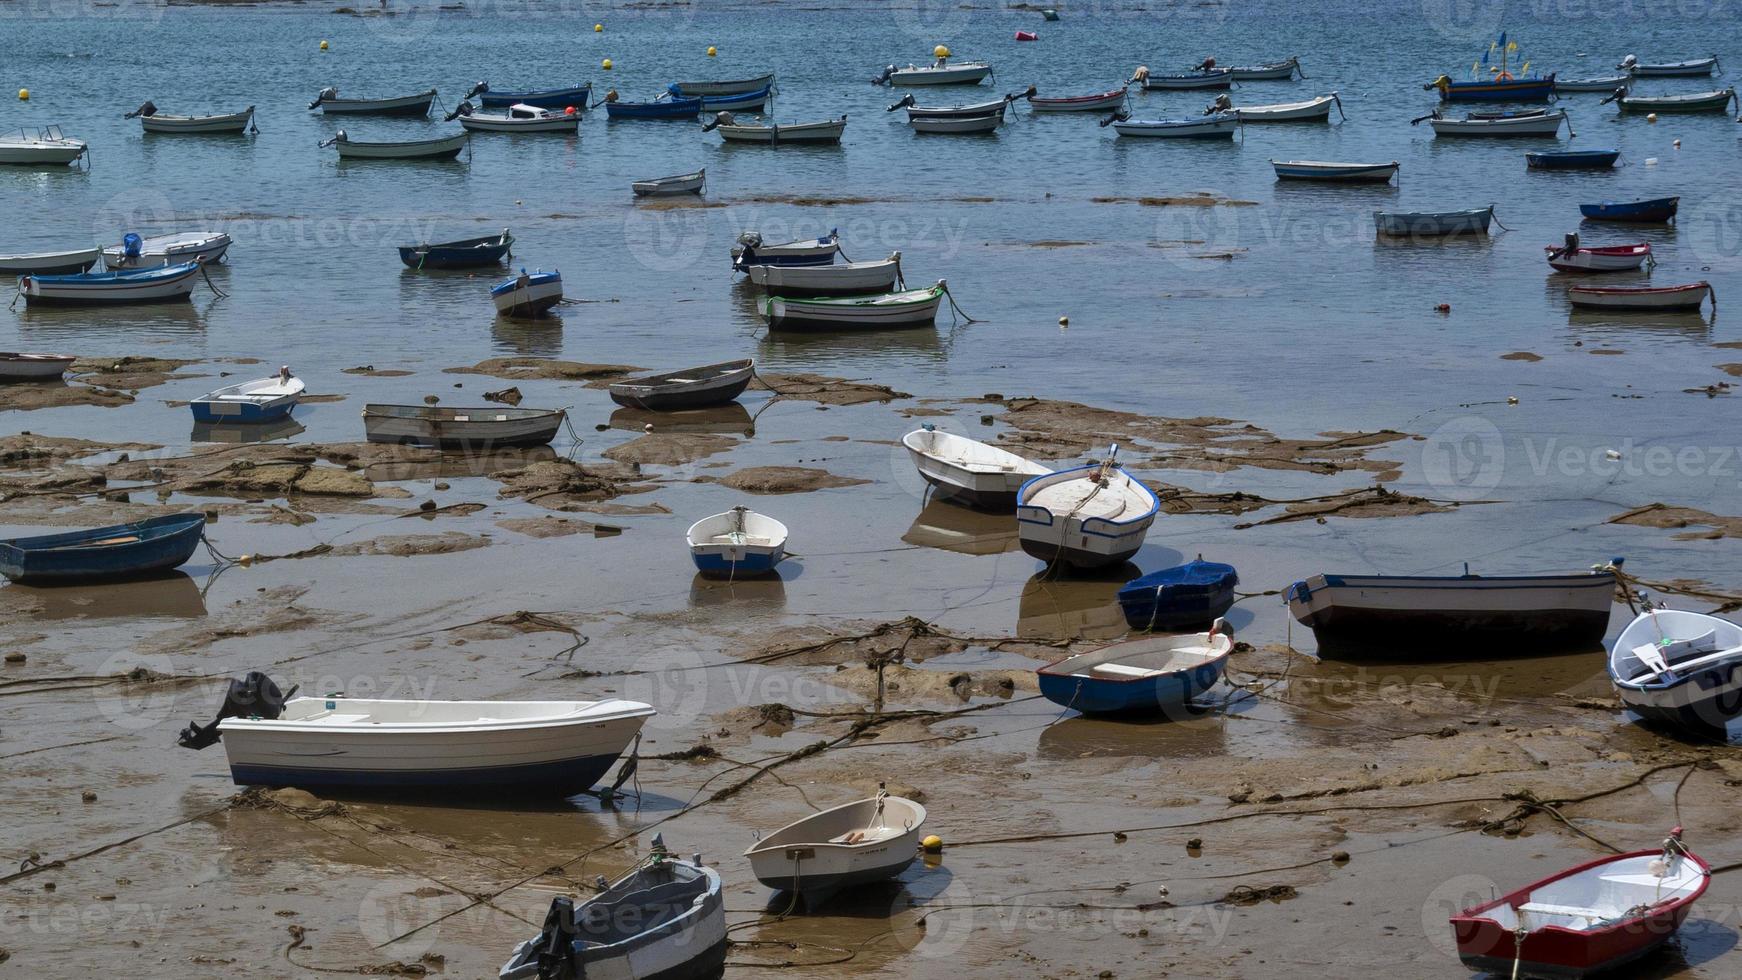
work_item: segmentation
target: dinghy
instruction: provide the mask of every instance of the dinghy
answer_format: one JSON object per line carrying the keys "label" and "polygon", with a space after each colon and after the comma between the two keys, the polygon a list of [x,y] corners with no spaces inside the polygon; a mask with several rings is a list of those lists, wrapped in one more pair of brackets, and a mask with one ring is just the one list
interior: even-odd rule
{"label": "dinghy", "polygon": [[1446,118],[1438,109],[1433,114],[1412,120],[1411,125],[1427,120],[1437,136],[1482,137],[1496,138],[1507,137],[1555,136],[1567,118],[1566,110],[1561,109],[1551,112],[1536,110],[1502,113],[1470,113],[1459,119]]}
{"label": "dinghy", "polygon": [[1663,287],[1599,287],[1575,285],[1568,288],[1568,298],[1573,307],[1619,311],[1642,311],[1647,312],[1685,310],[1698,310],[1707,298],[1714,295],[1709,282],[1701,281],[1695,283]]}
{"label": "dinghy", "polygon": [[929,422],[921,428],[905,434],[903,443],[921,477],[936,490],[938,498],[954,500],[978,508],[1006,512],[1013,511],[1022,485],[1031,478],[1052,473],[1048,467],[997,447],[958,435],[939,431]]}
{"label": "dinghy", "polygon": [[1627,74],[1597,77],[1581,79],[1556,79],[1555,88],[1556,93],[1593,92],[1612,93],[1617,90],[1629,88],[1633,78]]}
{"label": "dinghy", "polygon": [[1742,625],[1698,612],[1647,608],[1615,640],[1609,652],[1608,673],[1624,705],[1647,721],[1689,729],[1700,734],[1715,735],[1742,712]]}
{"label": "dinghy", "polygon": [[743,94],[773,87],[775,78],[773,72],[748,79],[689,82],[674,83],[670,88],[675,88],[678,94],[685,97],[713,97]]}
{"label": "dinghy", "polygon": [[1131,82],[1140,83],[1143,90],[1195,90],[1231,88],[1233,80],[1232,70],[1225,68],[1217,68],[1181,73],[1153,73],[1145,66],[1139,66],[1134,72]]}
{"label": "dinghy", "polygon": [[1616,202],[1606,201],[1596,204],[1581,204],[1578,209],[1586,220],[1632,223],[1663,223],[1674,219],[1679,207],[1679,197],[1662,198],[1629,202]]}
{"label": "dinghy", "polygon": [[518,944],[509,960],[499,969],[499,980],[607,978],[611,980],[710,980],[722,974],[728,945],[721,882],[718,873],[702,864],[699,853],[687,862],[668,853],[660,835],[654,835],[651,856],[608,886],[600,876],[599,893],[577,905],[565,895],[553,899],[539,935]]}
{"label": "dinghy", "polygon": [[255,107],[250,106],[239,112],[198,116],[161,114],[153,102],[147,101],[134,111],[125,114],[124,118],[140,118],[143,131],[147,133],[203,135],[243,133],[248,130],[253,122]]}
{"label": "dinghy", "polygon": [[1115,464],[1118,447],[1114,445],[1105,461],[1034,477],[1023,484],[1018,493],[1016,512],[1023,551],[1036,558],[1087,569],[1120,564],[1137,553],[1159,510],[1159,500],[1151,490]]}
{"label": "dinghy", "polygon": [[462,98],[467,100],[477,97],[482,108],[499,109],[521,104],[534,107],[559,110],[573,108],[577,114],[584,113],[590,101],[592,83],[575,86],[540,90],[494,92],[485,81],[479,81]]}
{"label": "dinghy", "polygon": [[39,353],[0,352],[0,382],[40,381],[60,378],[77,358],[70,355]]}
{"label": "dinghy", "polygon": [[676,175],[639,181],[632,183],[632,191],[637,196],[670,196],[686,194],[701,194],[705,192],[706,168],[693,173]]}
{"label": "dinghy", "polygon": [[201,231],[142,237],[133,233],[125,234],[120,244],[106,247],[102,250],[105,267],[110,270],[146,268],[195,262],[215,263],[223,260],[233,240],[226,232]]}
{"label": "dinghy", "polygon": [[1603,105],[1614,101],[1622,112],[1677,113],[1724,112],[1737,97],[1734,87],[1709,92],[1670,96],[1634,96],[1623,90],[1619,90],[1613,95],[1603,100]]}
{"label": "dinghy", "polygon": [[838,144],[841,140],[847,120],[844,114],[837,120],[808,123],[757,125],[738,124],[730,112],[722,112],[703,127],[704,132],[717,130],[724,141],[739,143],[756,143],[773,145],[788,144]]}
{"label": "dinghy", "polygon": [[1652,257],[1649,243],[1591,247],[1580,246],[1578,234],[1569,234],[1565,246],[1545,246],[1548,263],[1557,271],[1567,273],[1595,273],[1637,270]]}
{"label": "dinghy", "polygon": [[234,423],[263,424],[279,421],[289,416],[305,390],[305,382],[291,375],[288,367],[281,367],[278,375],[221,388],[193,400],[189,404],[196,424]]}
{"label": "dinghy", "polygon": [[85,581],[116,580],[143,576],[173,568],[187,562],[204,536],[205,515],[197,513],[162,516],[132,523],[48,535],[0,539],[0,573],[10,580],[31,585]]}
{"label": "dinghy", "polygon": [[758,841],[744,852],[758,881],[770,888],[802,896],[810,909],[840,891],[897,877],[917,858],[927,811],[920,803],[890,794],[881,783],[876,796],[823,810],[785,826]]}
{"label": "dinghy", "polygon": [[611,384],[607,391],[615,403],[627,407],[659,412],[698,409],[732,402],[746,389],[755,376],[753,363],[749,358],[630,379]]}
{"label": "dinghy", "polygon": [[324,114],[407,116],[423,117],[428,115],[429,109],[437,94],[435,89],[404,96],[368,99],[340,99],[336,88],[328,87],[319,92],[316,99],[307,106],[311,110],[318,109]]}
{"label": "dinghy", "polygon": [[1122,112],[1102,122],[1104,126],[1110,122],[1120,137],[1212,139],[1232,139],[1240,120],[1236,112],[1222,112],[1191,119],[1167,120],[1135,120],[1127,118],[1129,113]]}
{"label": "dinghy", "polygon": [[607,120],[626,120],[643,119],[666,120],[695,119],[703,111],[703,100],[699,98],[676,98],[665,96],[646,101],[626,101],[619,98],[615,89],[606,92],[605,104]]}
{"label": "dinghy", "polygon": [[523,269],[518,275],[491,288],[491,299],[498,313],[507,317],[535,318],[545,313],[563,300],[562,277],[558,271],[545,272],[541,270],[530,273]]}
{"label": "dinghy", "polygon": [[1514,77],[1504,71],[1488,80],[1454,81],[1447,75],[1442,75],[1422,87],[1426,90],[1437,90],[1442,101],[1458,102],[1544,102],[1552,97],[1556,85],[1556,75],[1540,76]]}
{"label": "dinghy", "polygon": [[467,101],[462,101],[451,114],[444,117],[444,121],[458,120],[464,130],[477,132],[530,133],[556,133],[575,134],[582,118],[580,111],[572,107],[560,110],[542,108],[525,104],[516,104],[494,112],[479,112]]}
{"label": "dinghy", "polygon": [[1388,183],[1399,170],[1399,162],[1375,163],[1314,161],[1299,160],[1283,161],[1271,160],[1277,179],[1354,183]]}
{"label": "dinghy", "polygon": [[769,295],[787,297],[829,297],[879,294],[897,291],[902,279],[899,252],[893,252],[888,259],[862,262],[812,266],[750,265],[744,269],[752,283],[766,290]]}
{"label": "dinghy", "polygon": [[771,330],[853,330],[926,328],[934,325],[937,311],[947,291],[946,281],[941,279],[932,287],[866,296],[795,298],[772,296],[764,300],[763,311]]}
{"label": "dinghy", "polygon": [[512,258],[512,246],[515,240],[506,227],[500,234],[440,243],[429,243],[398,247],[399,256],[405,266],[415,269],[449,269],[480,268],[498,265],[506,258]]}
{"label": "dinghy", "polygon": [[1334,105],[1342,114],[1340,99],[1336,92],[1305,101],[1257,106],[1234,107],[1225,95],[1217,98],[1217,111],[1233,111],[1243,123],[1323,122],[1328,120],[1331,109]]}
{"label": "dinghy", "polygon": [[1486,235],[1493,217],[1494,209],[1491,205],[1485,208],[1442,212],[1374,212],[1377,233],[1382,236],[1419,237],[1443,237],[1474,234]]}
{"label": "dinghy", "polygon": [[[1298,57],[1291,57],[1283,61],[1257,65],[1243,66],[1229,66],[1227,69],[1236,81],[1283,80],[1292,80],[1298,73],[1304,80],[1304,74],[1300,69]],[[1213,59],[1207,59],[1209,63],[1200,67],[1214,68]]]}
{"label": "dinghy", "polygon": [[1500,977],[1549,977],[1568,980],[1601,974],[1617,977],[1645,974],[1614,971],[1647,956],[1672,938],[1710,882],[1710,866],[1683,846],[1677,826],[1659,851],[1638,851],[1595,859],[1453,916],[1450,920],[1460,959],[1467,968]]}
{"label": "dinghy", "polygon": [[96,247],[58,252],[0,255],[0,274],[11,275],[33,274],[48,275],[72,274],[87,271],[102,257],[101,249]]}
{"label": "dinghy", "polygon": [[510,408],[502,406],[459,408],[418,405],[367,404],[363,412],[367,441],[374,442],[409,444],[444,449],[483,450],[546,445],[552,440],[567,417],[564,410]]}
{"label": "dinghy", "polygon": [[927,66],[910,65],[902,69],[890,64],[876,77],[871,80],[873,84],[899,86],[978,84],[991,74],[992,66],[983,62],[964,62],[949,64],[946,58],[940,57],[934,64]]}
{"label": "dinghy", "polygon": [[759,265],[782,266],[826,266],[832,264],[840,249],[838,231],[831,231],[828,235],[811,240],[801,240],[765,246],[760,233],[746,232],[739,236],[731,251],[732,266],[735,271],[746,271],[749,267]]}
{"label": "dinghy", "polygon": [[22,129],[0,135],[0,164],[27,166],[55,166],[73,164],[86,154],[88,147],[85,141],[64,136],[58,126],[50,126],[33,132]]}
{"label": "dinghy", "polygon": [[1118,591],[1116,598],[1130,628],[1137,630],[1175,630],[1210,623],[1227,612],[1234,602],[1238,577],[1233,565],[1204,561],[1201,556],[1194,561],[1154,572],[1128,582]]}
{"label": "dinghy", "polygon": [[562,798],[585,792],[601,779],[656,712],[650,705],[633,701],[458,701],[365,699],[331,695],[295,698],[281,693],[268,676],[255,672],[232,682],[214,721],[206,725],[190,724],[177,739],[181,747],[199,750],[221,740],[235,784],[363,791],[459,791]]}
{"label": "dinghy", "polygon": [[1718,65],[1718,59],[1716,55],[1700,59],[1693,59],[1676,62],[1652,63],[1640,63],[1634,55],[1629,54],[1615,67],[1635,77],[1677,77],[1710,75]]}
{"label": "dinghy", "polygon": [[196,284],[195,277],[201,275],[201,265],[196,261],[181,264],[152,268],[52,276],[28,275],[18,278],[19,291],[31,305],[119,305],[187,300]]}
{"label": "dinghy", "polygon": [[983,103],[959,106],[918,106],[914,95],[910,93],[885,110],[891,112],[906,108],[910,120],[918,118],[943,119],[955,119],[978,118],[995,113],[1001,120],[1008,105],[1016,96],[1010,96]]}
{"label": "dinghy", "polygon": [[1620,149],[1596,149],[1598,150],[1534,151],[1525,154],[1528,169],[1545,170],[1598,170],[1611,169],[1620,156]]}
{"label": "dinghy", "polygon": [[1157,635],[1113,644],[1099,650],[1062,659],[1037,670],[1040,693],[1054,703],[1089,714],[1145,712],[1180,713],[1192,699],[1212,689],[1222,677],[1233,648],[1233,634],[1225,620],[1217,617],[1207,633],[1180,635]]}
{"label": "dinghy", "polygon": [[456,158],[467,145],[470,134],[464,131],[453,135],[423,140],[388,142],[370,142],[351,140],[345,130],[339,130],[335,137],[317,144],[322,147],[335,146],[341,160],[435,160]]}
{"label": "dinghy", "polygon": [[1003,111],[976,117],[909,117],[909,127],[917,134],[952,135],[994,134],[1003,121]]}
{"label": "dinghy", "polygon": [[784,558],[788,529],[783,523],[742,506],[735,506],[729,511],[704,518],[691,525],[686,534],[686,540],[693,562],[700,573],[705,577],[738,578],[774,574],[776,565]]}
{"label": "dinghy", "polygon": [[1116,109],[1125,103],[1128,93],[1129,83],[1115,89],[1092,95],[1062,97],[1039,97],[1032,86],[1025,97],[1034,112],[1094,112]]}

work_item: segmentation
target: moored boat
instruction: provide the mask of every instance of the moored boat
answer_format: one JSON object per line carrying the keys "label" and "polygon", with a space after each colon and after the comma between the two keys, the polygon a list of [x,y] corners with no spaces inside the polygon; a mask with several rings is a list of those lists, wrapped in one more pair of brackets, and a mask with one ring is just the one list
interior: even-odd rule
{"label": "moored boat", "polygon": [[1117,88],[1101,93],[1080,96],[1050,97],[1039,97],[1032,86],[1024,97],[1034,112],[1088,112],[1115,109],[1124,104],[1128,96],[1129,82]]}
{"label": "moored boat", "polygon": [[1606,201],[1596,204],[1583,204],[1579,206],[1582,215],[1586,220],[1640,223],[1661,223],[1671,221],[1677,213],[1679,205],[1679,196],[1630,202],[1616,202]]}
{"label": "moored boat", "polygon": [[849,263],[803,266],[751,264],[744,268],[751,282],[764,289],[772,296],[795,297],[825,297],[879,294],[897,291],[902,281],[899,252],[893,252],[888,259]]}
{"label": "moored boat", "polygon": [[1570,273],[1592,273],[1636,270],[1651,259],[1651,248],[1649,243],[1589,247],[1581,245],[1577,234],[1569,234],[1563,246],[1545,246],[1548,262],[1556,271]]}
{"label": "moored boat", "polygon": [[841,140],[847,120],[846,114],[834,120],[806,123],[755,125],[738,124],[730,112],[722,112],[703,127],[704,132],[718,130],[724,141],[737,143],[784,144],[838,144]]}
{"label": "moored boat", "polygon": [[415,405],[367,404],[363,411],[367,441],[417,445],[445,449],[484,450],[549,444],[566,419],[566,411],[495,406],[473,408]]}
{"label": "moored boat", "polygon": [[334,137],[320,143],[320,147],[335,146],[341,159],[373,160],[434,160],[455,158],[467,147],[470,134],[463,130],[458,134],[422,140],[400,141],[358,141],[350,138],[345,130],[339,130]]}
{"label": "moored boat", "polygon": [[753,363],[749,358],[629,379],[611,384],[607,391],[616,404],[646,411],[677,411],[703,408],[732,402],[746,389],[755,375]]}
{"label": "moored boat", "polygon": [[186,563],[204,536],[205,515],[198,513],[163,516],[125,524],[47,535],[0,539],[0,575],[25,585],[123,579],[151,575]]}
{"label": "moored boat", "polygon": [[1600,149],[1596,150],[1532,151],[1525,154],[1527,168],[1542,170],[1594,170],[1611,169],[1620,156],[1620,149]]}
{"label": "moored boat", "polygon": [[762,838],[744,852],[758,881],[770,888],[803,896],[811,908],[843,890],[896,877],[916,859],[927,814],[922,804],[891,794],[880,784],[877,796],[822,810],[785,826]]}
{"label": "moored boat", "polygon": [[976,118],[994,114],[1002,118],[1006,108],[1017,96],[1013,95],[982,103],[958,106],[921,106],[917,104],[915,96],[911,92],[887,108],[888,113],[906,108],[910,120],[918,118],[951,119]]}
{"label": "moored boat", "polygon": [[1089,714],[1153,712],[1186,714],[1191,700],[1215,687],[1222,677],[1233,648],[1233,633],[1224,619],[1216,618],[1207,633],[1178,635],[1154,635],[1112,644],[1092,652],[1070,656],[1037,670],[1040,693],[1054,703]]}
{"label": "moored boat", "polygon": [[1742,626],[1708,614],[1648,607],[1616,638],[1609,651],[1608,672],[1623,704],[1647,721],[1683,728],[1706,736],[1724,732],[1728,722],[1742,714]]}
{"label": "moored boat", "polygon": [[811,240],[802,240],[770,245],[765,245],[759,232],[746,232],[739,236],[731,251],[732,266],[735,271],[745,271],[748,267],[758,265],[791,266],[829,266],[840,251],[838,231],[831,231],[828,235]]}
{"label": "moored boat", "polygon": [[701,194],[705,192],[706,170],[704,168],[692,173],[675,175],[632,182],[632,191],[637,196],[670,196],[686,194]]}
{"label": "moored boat", "polygon": [[75,356],[43,353],[0,352],[0,382],[39,381],[60,378],[76,360]]}
{"label": "moored boat", "polygon": [[590,100],[592,86],[590,82],[581,85],[551,89],[495,92],[485,81],[479,81],[464,95],[462,99],[478,98],[481,106],[485,108],[504,108],[518,104],[548,109],[560,109],[574,108],[577,114],[584,113]]}
{"label": "moored boat", "polygon": [[232,242],[231,236],[224,232],[200,231],[143,237],[133,233],[124,234],[121,244],[105,247],[102,251],[105,267],[110,270],[146,268],[191,262],[218,262],[224,258]]}
{"label": "moored boat", "polygon": [[411,246],[398,246],[398,252],[403,264],[412,269],[455,269],[487,267],[499,264],[506,258],[512,258],[512,246],[515,240],[506,227],[500,234],[440,243],[423,243]]}
{"label": "moored boat", "polygon": [[1396,212],[1374,211],[1376,232],[1382,236],[1413,237],[1445,237],[1461,235],[1486,235],[1494,215],[1494,209],[1492,205],[1484,208],[1441,212]]}
{"label": "moored boat", "polygon": [[1335,107],[1342,113],[1340,98],[1336,92],[1308,100],[1259,106],[1233,106],[1226,95],[1219,96],[1213,110],[1234,112],[1242,123],[1327,122],[1331,109]]}
{"label": "moored boat", "polygon": [[120,305],[187,300],[196,284],[195,277],[202,273],[199,261],[151,268],[49,276],[29,275],[19,277],[19,291],[31,305]]}
{"label": "moored boat", "polygon": [[1557,78],[1555,84],[1555,93],[1580,92],[1593,92],[1612,93],[1618,89],[1629,88],[1633,77],[1627,73],[1618,75],[1595,77],[1580,79],[1569,79]]}
{"label": "moored boat", "polygon": [[940,56],[934,64],[927,66],[908,65],[905,69],[890,64],[877,76],[872,79],[873,84],[897,86],[978,84],[993,72],[988,63],[971,61],[950,64],[945,57]]}
{"label": "moored boat", "polygon": [[1137,66],[1130,81],[1141,85],[1143,90],[1195,90],[1231,88],[1234,78],[1231,68],[1214,68],[1178,73],[1151,72],[1146,66]]}
{"label": "moored boat", "polygon": [[319,109],[323,114],[380,115],[395,116],[427,116],[431,105],[437,94],[435,88],[414,94],[392,97],[359,99],[353,98],[340,98],[336,88],[328,87],[320,91],[307,108],[311,110]]}
{"label": "moored boat", "polygon": [[1374,163],[1317,161],[1297,160],[1285,161],[1271,160],[1277,179],[1356,183],[1384,183],[1390,181],[1399,170],[1399,162]]}
{"label": "moored boat", "polygon": [[[1228,66],[1227,69],[1236,81],[1285,80],[1292,80],[1297,74],[1304,79],[1297,56],[1291,56],[1287,60],[1256,65]],[[1215,67],[1212,59],[1206,59],[1206,64],[1199,66],[1208,68]]]}
{"label": "moored boat", "polygon": [[965,117],[909,117],[908,124],[915,134],[953,135],[978,135],[995,133],[1003,121],[1003,110],[981,116]]}
{"label": "moored boat", "polygon": [[1007,512],[1014,510],[1020,489],[1029,479],[1052,472],[1050,468],[1003,449],[956,434],[938,431],[931,423],[904,435],[903,444],[923,480],[936,489],[939,498],[952,500],[982,509]]}
{"label": "moored boat", "polygon": [[1194,561],[1150,573],[1126,583],[1115,595],[1127,622],[1133,630],[1173,630],[1207,624],[1226,613],[1235,601],[1234,589],[1238,582],[1237,572],[1232,565],[1204,561],[1201,556]]}
{"label": "moored boat", "polygon": [[1694,283],[1663,287],[1603,287],[1576,285],[1568,287],[1568,299],[1574,307],[1620,311],[1651,311],[1698,310],[1708,297],[1712,297],[1715,308],[1715,295],[1709,282],[1701,281]]}
{"label": "moored boat", "polygon": [[784,558],[789,529],[782,522],[736,505],[729,511],[704,518],[691,525],[686,534],[686,542],[694,564],[702,575],[712,577],[739,578],[774,574],[776,566]]}
{"label": "moored boat", "polygon": [[1016,509],[1022,550],[1035,558],[1086,569],[1117,565],[1135,555],[1160,509],[1159,500],[1149,488],[1130,476],[1116,462],[1117,446],[1113,446],[1104,461],[1035,477],[1025,482],[1019,491]]}
{"label": "moored boat", "polygon": [[0,164],[27,166],[55,166],[73,164],[87,153],[88,146],[85,141],[64,136],[58,126],[50,126],[33,132],[22,129],[0,135]]}
{"label": "moored boat", "polygon": [[143,131],[147,133],[174,134],[235,134],[248,131],[253,122],[255,107],[250,105],[240,112],[200,116],[161,114],[153,102],[147,101],[137,109],[124,115],[124,118],[140,118]]}
{"label": "moored boat", "polygon": [[1555,91],[1556,75],[1516,78],[1502,74],[1487,80],[1455,81],[1445,74],[1424,85],[1424,89],[1439,91],[1441,101],[1460,102],[1540,102],[1549,100]]}
{"label": "moored boat", "polygon": [[1718,58],[1715,54],[1705,58],[1684,60],[1676,62],[1642,63],[1633,55],[1629,54],[1615,67],[1635,77],[1678,77],[1710,75],[1719,66]]}
{"label": "moored boat", "polygon": [[563,300],[563,287],[560,273],[556,271],[547,272],[540,270],[530,273],[523,269],[519,274],[492,287],[491,298],[498,313],[507,317],[534,318],[547,312]]}
{"label": "moored boat", "polygon": [[763,311],[771,330],[858,330],[927,328],[934,325],[937,311],[948,291],[946,281],[941,279],[932,287],[864,296],[794,298],[771,296],[764,300]]}
{"label": "moored boat", "polygon": [[477,112],[469,101],[463,101],[443,121],[458,120],[464,130],[480,132],[531,133],[576,133],[581,120],[581,112],[573,107],[560,110],[541,108],[527,104],[519,103],[494,112]]}
{"label": "moored boat", "polygon": [[220,388],[189,402],[195,424],[216,424],[220,423],[261,424],[279,421],[290,415],[305,390],[304,381],[291,375],[288,367],[281,367],[278,375]]}
{"label": "moored boat", "polygon": [[1470,113],[1459,119],[1446,118],[1437,108],[1433,114],[1412,120],[1412,125],[1427,120],[1437,136],[1486,137],[1510,137],[1555,136],[1568,117],[1564,108],[1551,111],[1535,110],[1495,113]]}
{"label": "moored boat", "polygon": [[1228,111],[1188,119],[1166,120],[1139,120],[1127,118],[1129,113],[1122,112],[1103,121],[1103,125],[1111,124],[1120,137],[1207,139],[1232,139],[1241,120],[1236,112]]}
{"label": "moored boat", "polygon": [[102,250],[94,246],[89,248],[40,253],[0,254],[0,274],[11,275],[33,274],[48,275],[70,274],[88,271],[102,256]]}
{"label": "moored boat", "polygon": [[1668,96],[1635,96],[1624,90],[1619,90],[1608,98],[1602,100],[1604,104],[1614,101],[1622,112],[1681,113],[1716,112],[1726,112],[1730,104],[1738,98],[1733,86],[1708,92]]}
{"label": "moored boat", "polygon": [[678,94],[685,97],[712,97],[736,95],[772,88],[775,80],[773,72],[747,79],[682,82],[675,83],[669,88],[675,88]]}

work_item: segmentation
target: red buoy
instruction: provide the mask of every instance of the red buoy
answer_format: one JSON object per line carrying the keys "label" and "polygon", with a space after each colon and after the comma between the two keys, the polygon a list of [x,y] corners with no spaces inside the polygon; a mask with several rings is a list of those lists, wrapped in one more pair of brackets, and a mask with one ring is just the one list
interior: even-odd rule
{"label": "red buoy", "polygon": [[1033,32],[1024,30],[1020,30],[1015,33],[1015,40],[1020,41],[1034,41],[1038,40],[1038,35]]}

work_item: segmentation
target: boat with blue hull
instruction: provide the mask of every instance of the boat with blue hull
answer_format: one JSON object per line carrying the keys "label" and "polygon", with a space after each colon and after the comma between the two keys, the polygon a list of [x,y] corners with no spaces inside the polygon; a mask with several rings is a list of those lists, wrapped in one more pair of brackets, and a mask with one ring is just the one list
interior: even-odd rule
{"label": "boat with blue hull", "polygon": [[1089,714],[1160,713],[1183,716],[1195,712],[1189,702],[1213,688],[1221,679],[1234,646],[1232,634],[1225,621],[1217,618],[1209,633],[1153,636],[1114,644],[1096,651],[1065,658],[1036,671],[1042,695],[1057,704]]}
{"label": "boat with blue hull", "polygon": [[224,387],[192,400],[189,404],[196,424],[264,424],[279,421],[290,416],[305,389],[305,383],[290,374],[288,367],[282,367],[277,376]]}
{"label": "boat with blue hull", "polygon": [[479,81],[463,98],[468,99],[478,97],[483,108],[504,109],[519,104],[548,109],[564,109],[572,107],[579,113],[584,112],[590,99],[592,88],[591,82],[580,85],[555,89],[493,92],[487,82]]}
{"label": "boat with blue hull", "polygon": [[772,97],[772,87],[766,87],[755,91],[728,95],[686,97],[678,93],[678,86],[672,85],[667,93],[653,100],[644,102],[627,102],[608,98],[605,104],[608,119],[693,119],[705,112],[762,110]]}
{"label": "boat with blue hull", "polygon": [[1586,220],[1637,223],[1663,223],[1671,221],[1676,215],[1679,207],[1679,197],[1662,198],[1628,202],[1605,201],[1597,204],[1581,204],[1578,209]]}
{"label": "boat with blue hull", "polygon": [[1444,74],[1423,88],[1438,91],[1443,102],[1542,102],[1550,100],[1555,90],[1555,75],[1533,76],[1525,78],[1497,78],[1485,81],[1454,81]]}
{"label": "boat with blue hull", "polygon": [[1648,608],[1621,632],[1610,649],[1608,673],[1623,703],[1646,721],[1682,728],[1707,736],[1721,736],[1730,720],[1742,715],[1742,625],[1699,612]]}
{"label": "boat with blue hull", "polygon": [[204,536],[205,516],[197,513],[164,516],[131,523],[63,533],[0,540],[0,575],[24,585],[123,579],[149,575],[177,567],[190,558]]}
{"label": "boat with blue hull", "polygon": [[1606,170],[1612,168],[1620,156],[1620,149],[1602,149],[1598,150],[1546,151],[1527,152],[1525,156],[1528,169],[1540,170]]}
{"label": "boat with blue hull", "polygon": [[738,505],[729,511],[701,519],[689,528],[686,538],[693,562],[700,573],[705,577],[736,578],[772,575],[784,556],[789,529],[781,522]]}
{"label": "boat with blue hull", "polygon": [[398,251],[403,264],[411,269],[461,269],[486,267],[500,264],[506,258],[511,258],[514,238],[506,228],[499,234],[441,243],[425,243],[409,246],[399,246]]}
{"label": "boat with blue hull", "polygon": [[840,250],[839,230],[832,230],[828,235],[812,240],[804,240],[775,244],[765,244],[759,232],[746,232],[739,236],[731,251],[732,266],[735,271],[744,271],[754,265],[791,267],[832,265]]}
{"label": "boat with blue hull", "polygon": [[1172,630],[1209,624],[1227,612],[1234,602],[1238,576],[1233,566],[1204,560],[1200,557],[1192,562],[1154,572],[1128,582],[1119,591],[1116,597],[1128,624],[1133,630]]}

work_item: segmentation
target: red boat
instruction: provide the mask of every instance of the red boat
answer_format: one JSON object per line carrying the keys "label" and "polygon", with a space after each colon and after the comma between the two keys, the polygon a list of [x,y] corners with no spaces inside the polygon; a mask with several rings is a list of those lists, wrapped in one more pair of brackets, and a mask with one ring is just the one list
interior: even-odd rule
{"label": "red boat", "polygon": [[1577,235],[1569,234],[1565,246],[1545,246],[1549,264],[1559,272],[1586,273],[1636,270],[1652,257],[1649,243],[1593,247],[1581,247]]}
{"label": "red boat", "polygon": [[1102,93],[1092,95],[1065,97],[1040,97],[1035,94],[1035,89],[1031,86],[1025,96],[1034,112],[1080,112],[1103,111],[1120,107],[1125,100],[1128,86],[1124,86]]}
{"label": "red boat", "polygon": [[1473,969],[1520,978],[1584,978],[1650,954],[1674,934],[1710,883],[1710,866],[1683,847],[1678,825],[1659,850],[1642,851],[1602,858],[1573,868],[1482,905],[1464,911],[1450,919],[1462,963]]}

